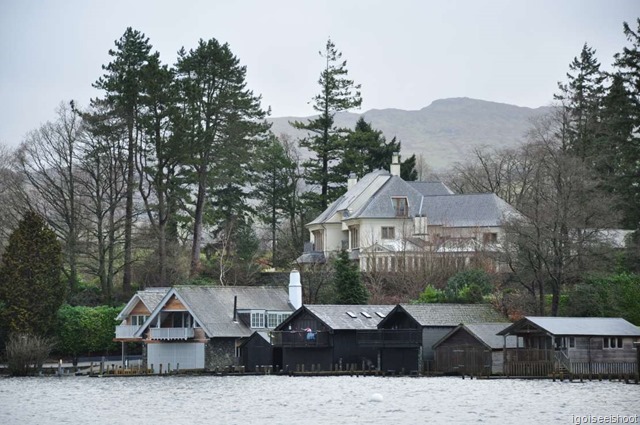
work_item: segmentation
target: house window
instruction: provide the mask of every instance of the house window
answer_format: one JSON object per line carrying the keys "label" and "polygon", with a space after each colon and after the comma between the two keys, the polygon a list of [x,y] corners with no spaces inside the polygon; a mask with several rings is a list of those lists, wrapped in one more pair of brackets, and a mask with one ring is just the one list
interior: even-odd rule
{"label": "house window", "polygon": [[131,325],[134,326],[142,326],[144,322],[148,316],[144,315],[135,315],[131,316]]}
{"label": "house window", "polygon": [[607,337],[603,338],[603,348],[606,349],[622,349],[623,347],[623,339],[619,337]]}
{"label": "house window", "polygon": [[395,227],[382,227],[381,236],[382,239],[395,239]]}
{"label": "house window", "polygon": [[575,348],[575,337],[570,337],[568,338],[569,342],[568,344],[569,348]]}
{"label": "house window", "polygon": [[349,226],[350,243],[350,247],[351,249],[355,249],[359,248],[359,227],[357,226],[351,226],[350,228]]}
{"label": "house window", "polygon": [[251,327],[254,328],[264,328],[265,322],[265,316],[264,312],[260,311],[262,312],[251,312]]}
{"label": "house window", "polygon": [[314,250],[317,251],[323,251],[324,249],[323,236],[323,231],[321,230],[315,230],[317,231],[313,231],[314,239]]}
{"label": "house window", "polygon": [[274,328],[276,327],[286,319],[291,314],[287,313],[268,313],[267,316],[267,327],[270,328]]}
{"label": "house window", "polygon": [[394,197],[396,198],[392,198],[393,205],[395,210],[395,216],[398,217],[407,217],[408,215],[408,202],[406,197]]}
{"label": "house window", "polygon": [[497,233],[484,233],[483,236],[483,243],[486,244],[493,244],[497,243]]}

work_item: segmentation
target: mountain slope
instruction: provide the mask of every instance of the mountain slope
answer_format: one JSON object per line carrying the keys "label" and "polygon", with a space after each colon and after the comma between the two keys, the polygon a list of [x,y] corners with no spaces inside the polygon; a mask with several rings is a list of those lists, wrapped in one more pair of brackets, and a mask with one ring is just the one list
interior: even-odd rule
{"label": "mountain slope", "polygon": [[[456,162],[465,160],[473,148],[486,145],[494,147],[503,147],[518,146],[524,141],[526,132],[531,126],[531,119],[548,111],[548,106],[534,109],[506,104],[466,98],[449,98],[435,101],[428,106],[417,111],[408,111],[397,109],[376,109],[367,111],[362,114],[350,113],[339,113],[336,117],[336,125],[352,129],[360,115],[364,115],[365,119],[377,130],[381,130],[388,141],[395,136],[402,142],[402,153],[404,157],[413,154],[422,154],[429,165],[435,169],[444,169]],[[311,117],[280,117],[268,119],[273,123],[272,130],[276,135],[288,134],[295,138],[303,137],[304,133],[291,127],[288,122],[296,120],[303,121]]]}

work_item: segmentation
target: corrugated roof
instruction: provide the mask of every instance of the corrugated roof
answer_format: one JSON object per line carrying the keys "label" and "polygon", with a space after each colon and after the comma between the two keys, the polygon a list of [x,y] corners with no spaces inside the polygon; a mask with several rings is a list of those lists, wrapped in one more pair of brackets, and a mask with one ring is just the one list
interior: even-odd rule
{"label": "corrugated roof", "polygon": [[527,316],[507,328],[501,332],[502,334],[515,331],[529,323],[553,335],[562,336],[574,335],[579,336],[627,336],[640,337],[640,328],[621,318],[568,317],[549,317]]}
{"label": "corrugated roof", "polygon": [[256,309],[278,311],[292,311],[293,307],[289,304],[288,293],[283,288],[269,287],[246,287],[240,286],[218,287],[192,286],[176,286],[175,290],[177,295],[186,303],[188,307],[199,320],[207,332],[209,337],[242,337],[252,335],[252,330],[241,322],[233,322],[234,296],[237,296],[237,310],[244,310]]}
{"label": "corrugated roof", "polygon": [[429,304],[402,304],[401,307],[422,326],[456,326],[463,324],[491,322],[507,322],[507,319],[490,305],[486,304],[446,304],[433,303]]}
{"label": "corrugated roof", "polygon": [[[305,308],[332,329],[339,330],[377,329],[377,325],[382,319],[377,313],[385,316],[395,307],[392,305],[305,305]],[[348,314],[352,312],[355,318]]]}

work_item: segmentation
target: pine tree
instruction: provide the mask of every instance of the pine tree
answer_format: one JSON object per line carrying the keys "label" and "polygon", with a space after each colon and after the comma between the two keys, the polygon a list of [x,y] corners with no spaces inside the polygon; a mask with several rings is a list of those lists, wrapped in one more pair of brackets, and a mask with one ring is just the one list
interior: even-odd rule
{"label": "pine tree", "polygon": [[190,156],[188,167],[188,180],[195,189],[193,236],[191,255],[191,276],[197,275],[200,268],[201,241],[203,237],[203,225],[207,220],[218,225],[220,232],[239,220],[250,210],[247,200],[249,194],[245,189],[254,175],[252,163],[258,146],[265,141],[260,137],[269,129],[264,119],[266,113],[261,109],[260,98],[246,88],[246,67],[240,65],[239,59],[232,53],[228,44],[220,44],[215,38],[208,41],[200,40],[197,48],[188,52],[183,48],[179,51],[176,69],[182,102],[181,107],[183,118],[181,131],[184,137],[184,147]]}
{"label": "pine tree", "polygon": [[361,275],[357,264],[349,259],[348,251],[342,250],[338,255],[334,262],[336,291],[336,304],[366,304],[368,299],[368,293],[361,281]]}
{"label": "pine tree", "polygon": [[[401,143],[395,137],[389,142],[387,142],[381,131],[374,129],[371,124],[365,121],[364,117],[360,117],[356,124],[354,130],[349,133],[346,138],[343,150],[343,160],[336,167],[336,171],[339,175],[346,176],[353,173],[360,177],[375,170],[380,169],[389,170],[393,155],[399,153],[401,149]],[[417,173],[415,169],[416,158],[413,154],[411,157],[401,163],[401,176],[404,180],[413,181],[417,179]]]}
{"label": "pine tree", "polygon": [[356,85],[353,80],[348,78],[347,62],[341,60],[342,54],[336,48],[334,43],[329,38],[324,51],[319,54],[327,61],[318,82],[322,91],[313,98],[314,108],[319,114],[317,118],[310,120],[306,123],[296,122],[291,123],[295,128],[307,131],[310,136],[300,141],[300,145],[310,150],[314,157],[304,163],[306,170],[305,180],[309,184],[319,186],[320,194],[309,192],[308,197],[312,208],[322,211],[326,209],[329,203],[336,199],[340,194],[345,176],[335,172],[335,167],[341,160],[340,156],[348,130],[336,127],[334,121],[336,113],[360,107],[362,101],[360,91],[360,85]]}
{"label": "pine tree", "polygon": [[0,265],[0,304],[4,304],[2,323],[10,333],[23,333],[44,336],[51,332],[59,307],[64,303],[66,286],[61,276],[62,268],[62,250],[54,232],[46,224],[43,218],[34,212],[25,213],[17,228],[11,235]]}
{"label": "pine tree", "polygon": [[279,265],[279,260],[277,238],[278,229],[281,222],[291,215],[289,209],[292,204],[291,200],[297,189],[295,180],[290,178],[298,165],[288,155],[284,145],[273,135],[269,141],[269,145],[259,155],[259,161],[257,167],[257,171],[262,177],[255,185],[254,195],[260,202],[257,214],[261,221],[269,225],[271,236],[272,267]]}
{"label": "pine tree", "polygon": [[[619,146],[619,189],[624,193],[623,198],[626,205],[623,210],[625,227],[636,229],[640,229],[640,160],[640,139],[638,135],[640,131],[640,18],[637,18],[637,31],[632,30],[628,23],[623,24],[624,33],[631,45],[630,47],[624,47],[622,53],[616,53],[614,66],[618,69],[619,78],[624,81],[627,94],[617,94],[611,92],[611,96],[616,96],[621,102],[616,106],[620,111],[616,112],[620,126],[618,130]],[[629,123],[624,121],[627,114],[631,121],[631,130],[626,140],[622,140],[629,129]],[[619,86],[616,91],[621,92]]]}
{"label": "pine tree", "polygon": [[111,109],[113,116],[117,117],[123,121],[126,128],[127,149],[126,170],[126,204],[124,234],[123,290],[125,294],[131,292],[131,268],[133,259],[132,252],[132,232],[134,217],[133,195],[136,183],[135,178],[135,161],[138,145],[138,133],[144,68],[150,60],[152,47],[144,34],[128,27],[122,37],[115,42],[116,50],[109,50],[109,55],[113,58],[110,63],[102,67],[105,73],[94,85],[95,88],[105,91],[105,98],[101,100],[92,100],[95,106],[100,104],[105,105]]}
{"label": "pine tree", "polygon": [[599,116],[603,97],[605,92],[604,83],[606,76],[600,70],[600,65],[595,56],[595,50],[585,44],[579,57],[574,58],[569,67],[570,71],[567,75],[568,83],[558,83],[560,91],[555,97],[567,111],[566,131],[567,135],[567,148],[584,161],[598,155],[596,141],[597,135],[600,131],[599,124],[600,120]]}

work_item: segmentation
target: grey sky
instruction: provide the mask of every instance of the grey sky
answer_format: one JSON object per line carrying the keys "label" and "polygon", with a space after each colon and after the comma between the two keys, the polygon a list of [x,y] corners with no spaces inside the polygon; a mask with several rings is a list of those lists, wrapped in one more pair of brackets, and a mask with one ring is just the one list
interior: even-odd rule
{"label": "grey sky", "polygon": [[173,64],[179,47],[194,48],[199,38],[228,42],[232,50],[247,67],[248,87],[263,96],[263,105],[272,107],[272,116],[305,116],[313,113],[309,100],[318,92],[317,80],[323,64],[318,52],[330,36],[347,61],[350,77],[362,85],[363,111],[382,108],[419,109],[437,99],[462,96],[532,107],[549,104],[559,81],[564,79],[570,63],[586,42],[595,49],[604,69],[610,69],[613,54],[628,44],[622,32],[622,21],[628,21],[635,29],[635,20],[640,14],[640,2],[636,0],[558,0],[502,1],[460,0],[422,1],[418,0],[234,1],[50,0],[0,0],[0,144],[16,146],[28,131],[53,118],[58,103],[74,99],[80,106],[86,106],[90,98],[101,94],[90,85],[102,74],[101,66],[109,61],[108,51],[129,25],[145,34],[166,64]]}

